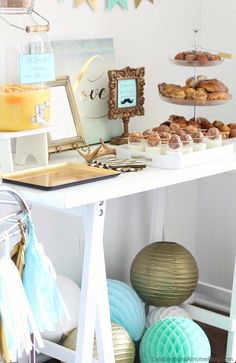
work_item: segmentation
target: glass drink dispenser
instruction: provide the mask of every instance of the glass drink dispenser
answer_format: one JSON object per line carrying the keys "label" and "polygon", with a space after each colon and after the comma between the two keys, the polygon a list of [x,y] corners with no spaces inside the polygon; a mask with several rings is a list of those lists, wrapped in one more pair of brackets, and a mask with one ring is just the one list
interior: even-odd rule
{"label": "glass drink dispenser", "polygon": [[[0,31],[1,35],[0,44],[0,131],[13,131],[30,130],[47,126],[50,118],[50,88],[47,82],[54,80],[55,76],[54,59],[47,33],[49,29],[49,22],[34,10],[34,0],[0,0]],[[44,23],[43,25],[38,24],[38,19]]]}

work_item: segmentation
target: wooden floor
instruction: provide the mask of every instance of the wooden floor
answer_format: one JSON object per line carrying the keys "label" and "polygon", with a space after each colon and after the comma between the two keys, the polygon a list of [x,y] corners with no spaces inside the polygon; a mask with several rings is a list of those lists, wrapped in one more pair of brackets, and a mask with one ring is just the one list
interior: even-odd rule
{"label": "wooden floor", "polygon": [[[200,325],[207,335],[211,345],[211,353],[212,360],[210,361],[217,363],[224,363],[225,361],[226,350],[227,336],[227,332],[223,330],[201,323],[197,322]],[[138,353],[137,352],[137,357],[135,361],[135,363],[140,363],[140,361],[138,357]],[[55,360],[50,360],[50,363],[60,363],[59,361]],[[226,362],[230,363],[230,361]]]}
{"label": "wooden floor", "polygon": [[217,362],[225,362],[226,349],[227,339],[227,332],[223,330],[219,329],[200,323],[198,323],[203,329],[208,337],[211,345],[212,355],[212,361]]}

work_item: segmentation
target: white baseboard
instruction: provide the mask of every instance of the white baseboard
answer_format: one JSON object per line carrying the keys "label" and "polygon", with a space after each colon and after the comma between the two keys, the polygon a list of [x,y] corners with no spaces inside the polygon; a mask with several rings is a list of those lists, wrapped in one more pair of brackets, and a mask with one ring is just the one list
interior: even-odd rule
{"label": "white baseboard", "polygon": [[223,312],[230,312],[231,291],[227,289],[213,285],[202,282],[199,282],[194,297],[195,303],[197,303],[203,305],[207,307],[212,308],[219,310]]}

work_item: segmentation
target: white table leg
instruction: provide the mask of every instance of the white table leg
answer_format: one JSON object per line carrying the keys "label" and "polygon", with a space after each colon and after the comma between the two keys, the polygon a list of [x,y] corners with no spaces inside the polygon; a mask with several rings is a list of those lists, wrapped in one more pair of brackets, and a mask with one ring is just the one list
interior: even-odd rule
{"label": "white table leg", "polygon": [[150,225],[149,236],[149,243],[151,243],[159,241],[164,241],[164,226],[165,214],[166,196],[167,192],[165,187],[161,189],[157,189],[152,191],[153,198],[152,201],[152,205]]}
{"label": "white table leg", "polygon": [[83,271],[81,292],[80,313],[79,317],[76,356],[75,363],[92,363],[92,356],[94,335],[95,329],[98,343],[99,362],[106,363],[115,363],[112,343],[112,339],[110,318],[106,282],[106,277],[104,261],[103,240],[103,235],[105,211],[105,202],[89,205],[84,207],[85,245]]}
{"label": "white table leg", "polygon": [[[229,361],[229,359],[233,362],[235,362],[236,360],[236,332],[235,330],[233,331],[228,333],[227,347],[226,354],[226,361]],[[232,290],[231,303],[230,314],[230,318],[235,319],[236,319],[236,260],[235,258],[234,273]],[[236,328],[235,326],[234,329]]]}
{"label": "white table leg", "polygon": [[9,139],[1,139],[0,142],[0,170],[5,173],[8,173],[13,171],[13,163],[11,145],[11,140]]}

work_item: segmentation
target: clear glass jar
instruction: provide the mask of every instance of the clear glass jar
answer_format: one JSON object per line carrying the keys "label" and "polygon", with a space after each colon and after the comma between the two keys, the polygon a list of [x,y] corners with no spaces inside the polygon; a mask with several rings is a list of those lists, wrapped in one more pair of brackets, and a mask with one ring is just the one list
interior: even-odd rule
{"label": "clear glass jar", "polygon": [[202,132],[200,131],[198,131],[192,135],[193,143],[193,151],[195,152],[202,151],[206,150],[206,147],[205,138]]}
{"label": "clear glass jar", "polygon": [[50,88],[46,82],[55,80],[54,60],[50,42],[47,33],[49,28],[48,23],[45,25],[40,25],[36,22],[35,17],[40,15],[33,10],[34,0],[0,0],[0,29],[6,32],[7,36],[7,40],[3,42],[3,36],[0,43],[0,131],[13,131],[28,130],[46,126],[50,118]]}
{"label": "clear glass jar", "polygon": [[206,145],[207,149],[209,149],[221,146],[222,144],[222,136],[220,132],[216,127],[213,127],[209,129],[206,135]]}
{"label": "clear glass jar", "polygon": [[158,133],[152,133],[146,138],[145,143],[145,152],[149,152],[154,153],[161,154],[161,141],[160,137]]}
{"label": "clear glass jar", "polygon": [[180,138],[182,142],[182,154],[189,154],[193,152],[193,141],[191,135],[187,134],[184,134],[180,136]]}
{"label": "clear glass jar", "polygon": [[136,151],[144,151],[145,149],[144,140],[143,135],[139,132],[134,132],[129,134],[128,143],[128,149]]}

